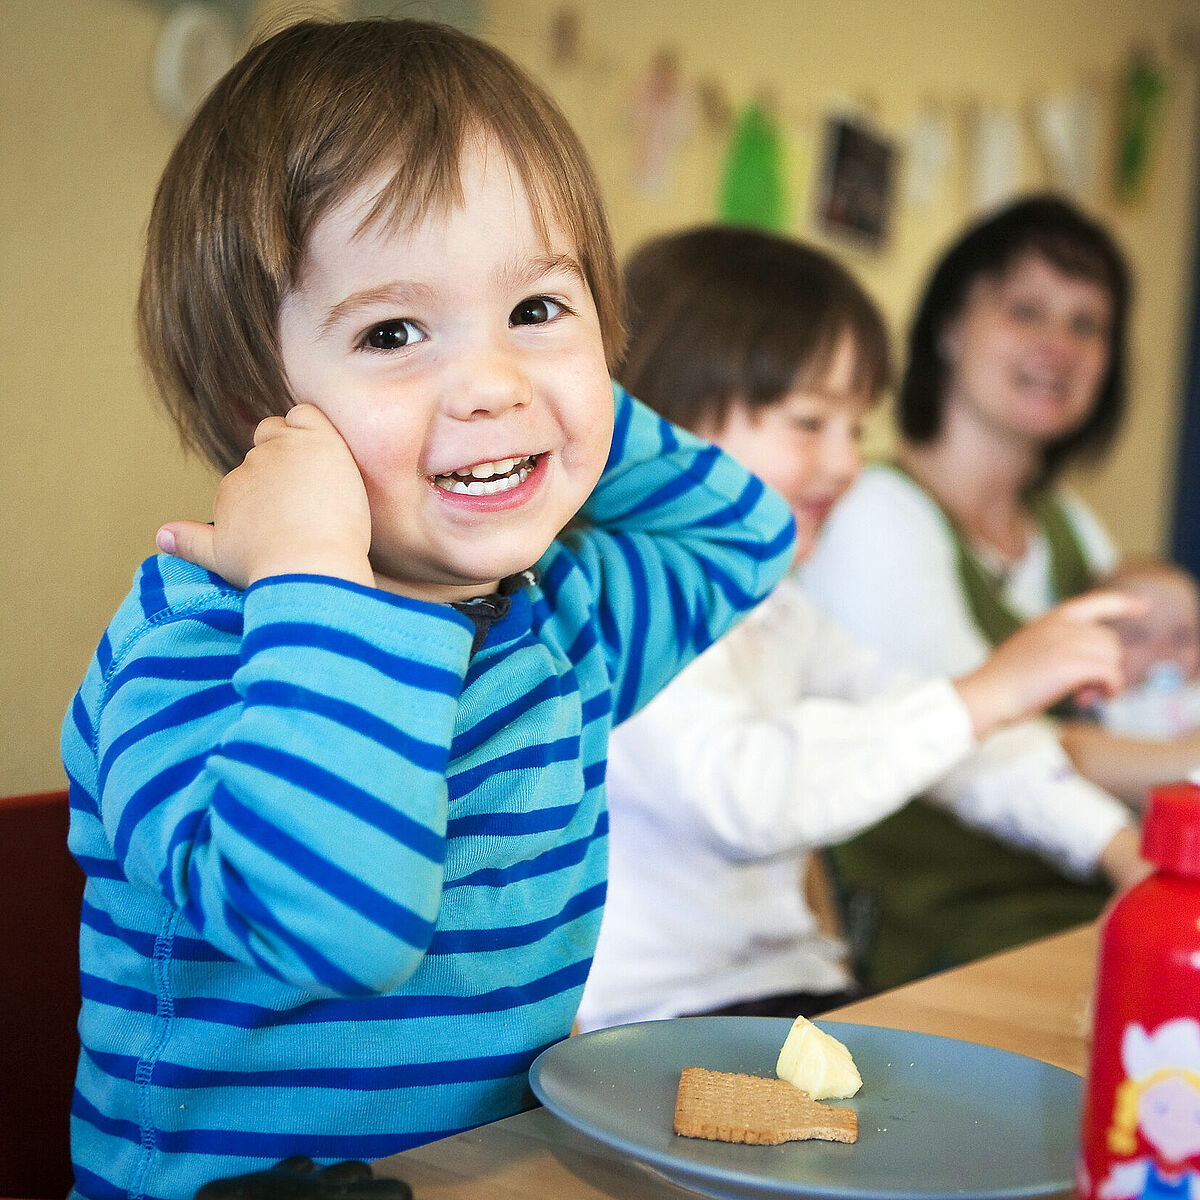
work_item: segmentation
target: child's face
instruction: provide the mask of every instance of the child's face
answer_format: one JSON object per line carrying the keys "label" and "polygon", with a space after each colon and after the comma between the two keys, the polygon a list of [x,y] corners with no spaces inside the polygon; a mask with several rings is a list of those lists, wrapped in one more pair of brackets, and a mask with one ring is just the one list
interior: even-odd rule
{"label": "child's face", "polygon": [[792,512],[797,525],[796,562],[809,556],[829,512],[853,481],[861,466],[860,433],[871,400],[853,389],[854,347],[848,336],[841,342],[825,378],[816,387],[794,388],[773,405],[756,409],[735,401],[722,428],[700,428],[697,433],[715,443],[783,496]]}
{"label": "child's face", "polygon": [[283,363],[296,400],[320,407],[347,443],[364,478],[372,519],[371,561],[380,585],[428,600],[447,601],[492,592],[500,579],[534,563],[590,494],[607,459],[613,428],[613,401],[597,314],[572,244],[552,221],[547,245],[540,239],[520,177],[496,144],[469,142],[461,166],[464,204],[443,215],[430,214],[412,228],[390,229],[377,222],[357,232],[381,182],[362,187],[323,216],[310,236],[298,281],[281,306],[279,325]]}
{"label": "child's face", "polygon": [[1148,607],[1142,616],[1123,620],[1116,625],[1122,642],[1123,665],[1127,686],[1135,687],[1145,683],[1151,668],[1158,663],[1177,663],[1184,678],[1190,681],[1200,675],[1200,606],[1195,592],[1186,580],[1158,575],[1120,583],[1120,588],[1143,599]]}

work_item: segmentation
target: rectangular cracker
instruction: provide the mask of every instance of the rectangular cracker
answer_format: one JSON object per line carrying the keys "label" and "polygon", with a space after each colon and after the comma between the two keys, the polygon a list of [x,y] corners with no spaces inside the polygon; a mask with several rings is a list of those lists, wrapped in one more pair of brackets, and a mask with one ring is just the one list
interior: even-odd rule
{"label": "rectangular cracker", "polygon": [[681,1136],[750,1144],[773,1145],[789,1141],[814,1139],[850,1143],[857,1140],[857,1115],[852,1109],[815,1102],[787,1080],[728,1073],[689,1067],[682,1071],[678,1088],[673,1130]]}

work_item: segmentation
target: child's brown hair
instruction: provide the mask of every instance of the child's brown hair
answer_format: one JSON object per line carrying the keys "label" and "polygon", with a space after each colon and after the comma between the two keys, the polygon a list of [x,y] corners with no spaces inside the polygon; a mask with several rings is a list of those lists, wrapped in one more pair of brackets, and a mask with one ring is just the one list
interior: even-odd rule
{"label": "child's brown hair", "polygon": [[295,282],[308,237],[320,217],[366,181],[388,177],[370,217],[402,224],[461,201],[459,165],[465,138],[493,138],[516,168],[542,230],[553,219],[571,238],[593,297],[610,366],[622,351],[622,286],[599,188],[584,150],[555,103],[502,52],[447,26],[411,20],[297,23],[251,49],[217,84],[176,146],[161,179],[151,216],[138,310],[142,350],[164,401],[186,441],[223,471],[240,463],[257,422],[292,405],[278,343],[277,319],[281,301]]}
{"label": "child's brown hair", "polygon": [[711,225],[659,237],[643,245],[626,264],[625,279],[630,328],[626,354],[617,376],[626,388],[671,421],[693,430],[706,426],[722,427],[734,403],[754,409],[771,406],[796,387],[818,386],[830,368],[843,338],[849,335],[853,349],[855,391],[875,401],[890,381],[889,342],[883,317],[863,288],[828,254],[796,241],[749,228]]}

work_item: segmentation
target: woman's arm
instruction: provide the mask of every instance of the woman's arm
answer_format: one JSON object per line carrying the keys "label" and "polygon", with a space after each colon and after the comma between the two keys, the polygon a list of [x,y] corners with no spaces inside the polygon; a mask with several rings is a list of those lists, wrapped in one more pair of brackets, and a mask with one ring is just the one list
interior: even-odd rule
{"label": "woman's arm", "polygon": [[1148,790],[1158,784],[1180,780],[1200,768],[1200,730],[1192,731],[1168,742],[1119,736],[1099,725],[1088,722],[1063,722],[1059,728],[1060,741],[1078,770],[1097,785],[1118,796],[1138,811],[1144,807]]}

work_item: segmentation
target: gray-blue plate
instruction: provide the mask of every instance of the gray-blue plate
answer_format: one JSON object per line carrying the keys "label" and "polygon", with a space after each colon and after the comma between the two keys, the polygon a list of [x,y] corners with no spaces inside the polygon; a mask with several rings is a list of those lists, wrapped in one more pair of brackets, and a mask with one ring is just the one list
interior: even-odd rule
{"label": "gray-blue plate", "polygon": [[1069,1191],[1072,1185],[1082,1080],[1072,1073],[1025,1056],[948,1038],[846,1023],[816,1022],[848,1046],[865,1081],[859,1095],[842,1103],[857,1110],[859,1135],[854,1145],[810,1141],[760,1147],[678,1137],[672,1130],[675,1097],[681,1069],[691,1066],[770,1077],[791,1022],[775,1018],[697,1017],[627,1025],[580,1035],[549,1047],[534,1063],[529,1075],[535,1094],[551,1112],[580,1131],[644,1163],[685,1187],[727,1200],[756,1200],[764,1196],[806,1196],[861,1200],[996,1200]]}

